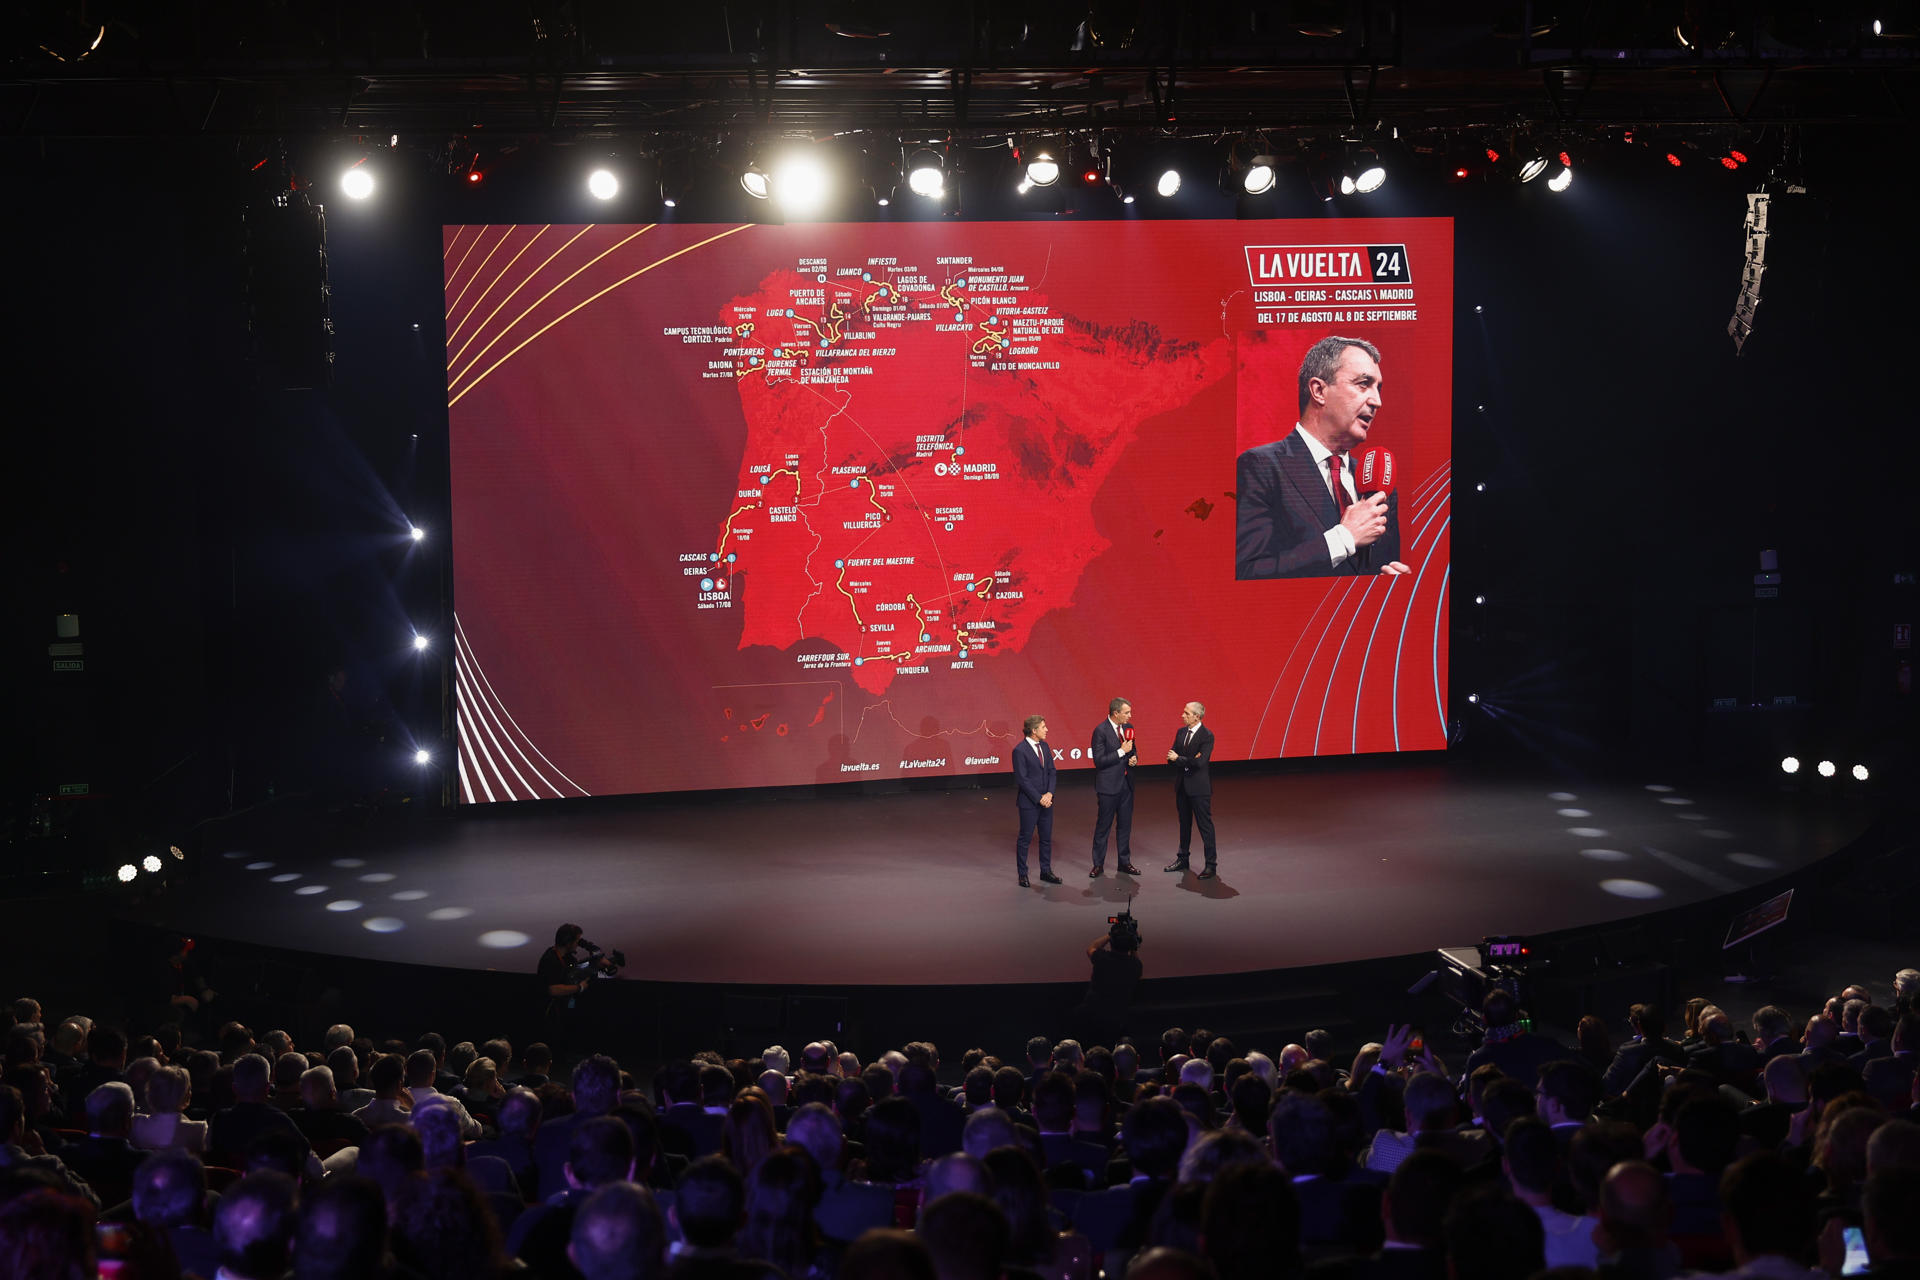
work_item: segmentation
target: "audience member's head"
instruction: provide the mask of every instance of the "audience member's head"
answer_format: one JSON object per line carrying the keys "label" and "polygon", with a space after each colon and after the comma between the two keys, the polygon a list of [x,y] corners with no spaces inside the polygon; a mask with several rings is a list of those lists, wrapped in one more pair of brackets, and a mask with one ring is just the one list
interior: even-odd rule
{"label": "audience member's head", "polygon": [[674,1218],[686,1242],[695,1248],[716,1249],[729,1245],[743,1224],[745,1212],[745,1184],[733,1166],[719,1156],[707,1156],[690,1165],[680,1182],[673,1211]]}
{"label": "audience member's head", "polygon": [[1718,1177],[1733,1160],[1740,1139],[1739,1116],[1735,1108],[1718,1094],[1714,1093],[1701,1096],[1681,1106],[1673,1122],[1674,1137],[1673,1146],[1682,1162],[1693,1171]]}
{"label": "audience member's head", "polygon": [[379,1185],[385,1197],[391,1202],[408,1176],[424,1169],[424,1157],[419,1136],[410,1128],[401,1124],[385,1124],[374,1127],[360,1145],[356,1171]]}
{"label": "audience member's head", "polygon": [[223,1193],[214,1217],[214,1236],[222,1270],[236,1280],[276,1280],[286,1271],[293,1228],[296,1185],[293,1179],[277,1172],[251,1173]]}
{"label": "audience member's head", "polygon": [[1218,1280],[1266,1280],[1295,1273],[1300,1267],[1301,1213],[1290,1175],[1264,1161],[1238,1164],[1221,1170],[1206,1191],[1202,1209],[1201,1244]]}
{"label": "audience member's head", "polygon": [[387,1260],[388,1244],[386,1199],[378,1183],[365,1176],[337,1175],[302,1197],[294,1231],[292,1254],[294,1280],[356,1280],[380,1274]]}
{"label": "audience member's head", "polygon": [[[619,1087],[619,1068],[614,1059],[603,1054],[594,1054],[580,1062],[573,1070],[572,1089],[577,1114],[600,1117],[611,1111],[618,1101]],[[726,1092],[731,1097],[731,1076],[728,1076]],[[675,1097],[674,1101],[690,1101],[696,1099]]]}
{"label": "audience member's head", "polygon": [[1185,1113],[1177,1103],[1167,1098],[1152,1098],[1135,1105],[1122,1121],[1122,1141],[1136,1174],[1159,1179],[1172,1178],[1177,1172],[1191,1136]]}
{"label": "audience member's head", "polygon": [[1209,1182],[1228,1169],[1244,1165],[1270,1163],[1263,1145],[1255,1136],[1237,1129],[1223,1129],[1203,1133],[1184,1153],[1179,1166],[1179,1182],[1191,1184]]}
{"label": "audience member's head", "polygon": [[1416,1247],[1438,1249],[1444,1247],[1444,1221],[1464,1178],[1457,1163],[1436,1150],[1415,1150],[1394,1169],[1382,1197],[1382,1217],[1389,1241]]}
{"label": "audience member's head", "polygon": [[38,1280],[91,1280],[97,1275],[93,1207],[86,1202],[47,1186],[29,1189],[0,1204],[0,1256],[11,1275]]}
{"label": "audience member's head", "polygon": [[460,1166],[465,1163],[461,1120],[450,1100],[440,1095],[429,1095],[421,1100],[410,1115],[411,1123],[420,1140],[425,1170]]}
{"label": "audience member's head", "polygon": [[1275,1099],[1269,1115],[1268,1136],[1273,1158],[1286,1173],[1295,1177],[1323,1176],[1334,1172],[1335,1147],[1332,1116],[1326,1103],[1318,1097],[1288,1090]]}
{"label": "audience member's head", "polygon": [[132,1088],[122,1081],[110,1081],[94,1088],[87,1096],[85,1104],[89,1129],[94,1135],[112,1138],[127,1138],[136,1109]]}
{"label": "audience member's head", "polygon": [[443,1167],[406,1180],[391,1216],[391,1240],[397,1260],[429,1280],[467,1280],[472,1277],[488,1278],[499,1274],[505,1263],[497,1222],[486,1201],[470,1179],[460,1169]]}
{"label": "audience member's head", "polygon": [[1550,1126],[1535,1116],[1520,1116],[1509,1125],[1504,1136],[1504,1167],[1517,1194],[1529,1197],[1544,1197],[1549,1195],[1554,1184],[1558,1161],[1557,1150]]}
{"label": "audience member's head", "polygon": [[131,1197],[135,1218],[150,1226],[163,1229],[181,1225],[200,1223],[206,1197],[207,1186],[204,1168],[197,1156],[177,1148],[165,1148],[148,1154],[135,1169]]}
{"label": "audience member's head", "polygon": [[1008,1253],[1011,1232],[1006,1214],[991,1198],[973,1191],[953,1191],[929,1200],[921,1216],[917,1231],[932,1259],[938,1280],[998,1280]]}
{"label": "audience member's head", "polygon": [[982,1161],[964,1151],[949,1153],[929,1162],[924,1178],[923,1201],[929,1203],[943,1195],[959,1192],[987,1195],[991,1195],[991,1180]]}
{"label": "audience member's head", "polygon": [[874,1228],[869,1230],[851,1244],[842,1256],[836,1280],[938,1280],[932,1259],[924,1243],[910,1231]]}
{"label": "audience member's head", "polygon": [[1643,1159],[1644,1149],[1641,1134],[1633,1125],[1618,1120],[1588,1124],[1574,1135],[1567,1154],[1568,1180],[1575,1195],[1590,1216],[1596,1216],[1601,1197],[1602,1186],[1610,1170],[1618,1163]]}
{"label": "audience member's head", "polygon": [[1550,1123],[1583,1123],[1590,1118],[1600,1096],[1600,1078],[1589,1065],[1577,1060],[1562,1060],[1547,1064],[1540,1068],[1537,1090],[1539,1114]]}
{"label": "audience member's head", "polygon": [[1726,1233],[1737,1264],[1744,1267],[1753,1258],[1769,1254],[1794,1260],[1811,1253],[1817,1232],[1815,1199],[1803,1176],[1781,1157],[1768,1151],[1746,1157],[1729,1166],[1720,1180],[1720,1198],[1725,1217]]}
{"label": "audience member's head", "polygon": [[1543,1224],[1533,1209],[1502,1189],[1490,1186],[1456,1197],[1445,1218],[1444,1231],[1449,1276],[1465,1280],[1525,1280],[1545,1267],[1545,1236]]}
{"label": "audience member's head", "polygon": [[920,1159],[921,1115],[913,1104],[902,1098],[890,1098],[877,1104],[867,1112],[864,1135],[867,1154],[869,1180],[878,1183],[902,1183],[911,1181],[917,1172]]}
{"label": "audience member's head", "polygon": [[1868,1176],[1884,1170],[1901,1169],[1920,1169],[1920,1125],[1904,1119],[1893,1119],[1875,1129],[1868,1141],[1866,1164]]}
{"label": "audience member's head", "polygon": [[242,1053],[232,1062],[232,1088],[235,1101],[239,1103],[265,1103],[268,1098],[270,1085],[271,1065],[266,1057],[252,1053]]}
{"label": "audience member's head", "polygon": [[600,1115],[584,1120],[575,1127],[569,1138],[565,1173],[571,1186],[581,1189],[594,1189],[614,1181],[631,1180],[635,1158],[632,1133],[624,1122],[612,1116]]}
{"label": "audience member's head", "polygon": [[1009,1230],[1006,1260],[1021,1265],[1044,1262],[1052,1257],[1055,1235],[1049,1217],[1049,1194],[1039,1166],[1025,1147],[1007,1146],[990,1151],[983,1161],[992,1183],[992,1198],[1005,1215]]}
{"label": "audience member's head", "polygon": [[1595,1242],[1601,1245],[1603,1253],[1657,1249],[1666,1244],[1672,1215],[1672,1206],[1667,1182],[1653,1167],[1642,1160],[1620,1161],[1608,1171],[1601,1185],[1599,1205],[1600,1226],[1596,1230]]}
{"label": "audience member's head", "polygon": [[586,1280],[653,1280],[664,1273],[666,1234],[664,1221],[652,1194],[646,1188],[625,1182],[613,1182],[596,1190],[575,1210],[567,1255]]}
{"label": "audience member's head", "polygon": [[1865,1234],[1869,1256],[1876,1267],[1888,1263],[1920,1261],[1920,1169],[1891,1169],[1874,1174],[1866,1184],[1862,1198]]}

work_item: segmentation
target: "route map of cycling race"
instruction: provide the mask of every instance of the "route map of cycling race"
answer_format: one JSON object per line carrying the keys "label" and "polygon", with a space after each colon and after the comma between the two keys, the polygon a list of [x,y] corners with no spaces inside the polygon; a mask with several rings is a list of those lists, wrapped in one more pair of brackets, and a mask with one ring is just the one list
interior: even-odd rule
{"label": "route map of cycling race", "polygon": [[[1114,695],[1130,698],[1143,740],[1172,739],[1185,701],[1205,702],[1221,760],[1432,749],[1446,745],[1453,231],[1446,218],[1309,221],[739,225],[463,225],[443,228],[453,514],[459,798],[467,802],[1003,772],[1027,714],[1046,715],[1061,768],[1087,767],[1087,737]],[[1277,441],[1299,441],[1302,358],[1329,336],[1367,344],[1379,355],[1351,457],[1357,496],[1389,495],[1388,535],[1332,564],[1321,540],[1345,508],[1301,448],[1256,495],[1237,491]],[[1257,555],[1272,525],[1299,519],[1307,557]]]}

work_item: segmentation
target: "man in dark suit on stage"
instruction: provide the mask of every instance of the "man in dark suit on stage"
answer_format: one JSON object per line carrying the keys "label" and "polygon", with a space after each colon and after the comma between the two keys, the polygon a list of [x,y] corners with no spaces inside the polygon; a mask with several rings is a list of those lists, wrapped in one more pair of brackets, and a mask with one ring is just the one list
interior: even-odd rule
{"label": "man in dark suit on stage", "polygon": [[1374,415],[1381,409],[1379,350],[1362,339],[1327,337],[1314,344],[1305,355],[1298,376],[1298,424],[1284,437],[1240,454],[1237,467],[1236,579],[1255,579],[1408,573],[1409,567],[1401,561],[1397,494],[1361,496],[1355,485],[1352,452],[1365,444]]}
{"label": "man in dark suit on stage", "polygon": [[1204,704],[1189,701],[1182,710],[1183,728],[1178,732],[1166,758],[1176,766],[1175,792],[1180,831],[1179,849],[1175,860],[1163,869],[1168,872],[1188,871],[1192,829],[1197,821],[1203,843],[1204,868],[1197,878],[1204,880],[1215,879],[1217,860],[1215,830],[1212,818],[1209,763],[1213,753],[1214,735],[1202,722],[1205,712]]}
{"label": "man in dark suit on stage", "polygon": [[1114,828],[1120,874],[1138,875],[1139,871],[1130,859],[1130,834],[1133,798],[1130,770],[1137,758],[1130,727],[1132,715],[1131,704],[1127,699],[1116,697],[1110,701],[1109,716],[1098,725],[1092,735],[1090,755],[1096,767],[1095,782],[1098,805],[1097,821],[1093,838],[1091,878],[1099,878],[1103,871],[1109,829]]}
{"label": "man in dark suit on stage", "polygon": [[1025,736],[1013,749],[1013,770],[1016,780],[1016,796],[1020,825],[1016,846],[1016,863],[1019,887],[1029,887],[1027,854],[1032,837],[1038,831],[1040,878],[1045,883],[1058,884],[1062,881],[1051,871],[1051,849],[1056,768],[1051,749],[1046,745],[1047,723],[1040,715],[1029,715],[1024,722]]}

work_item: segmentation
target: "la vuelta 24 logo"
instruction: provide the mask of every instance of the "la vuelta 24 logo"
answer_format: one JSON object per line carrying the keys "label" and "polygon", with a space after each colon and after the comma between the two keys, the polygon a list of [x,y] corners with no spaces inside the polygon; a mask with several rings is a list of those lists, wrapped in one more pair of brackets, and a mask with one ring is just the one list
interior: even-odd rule
{"label": "la vuelta 24 logo", "polygon": [[1366,284],[1385,285],[1408,285],[1413,282],[1405,244],[1380,245],[1258,245],[1245,247],[1250,285],[1261,286]]}

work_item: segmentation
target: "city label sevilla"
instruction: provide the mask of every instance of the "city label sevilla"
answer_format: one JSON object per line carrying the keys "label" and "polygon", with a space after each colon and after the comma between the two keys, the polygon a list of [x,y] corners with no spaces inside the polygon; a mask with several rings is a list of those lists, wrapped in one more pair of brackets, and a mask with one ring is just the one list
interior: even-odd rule
{"label": "city label sevilla", "polygon": [[1254,287],[1308,283],[1408,284],[1412,278],[1405,244],[1387,245],[1302,246],[1268,245],[1244,246],[1250,282]]}

